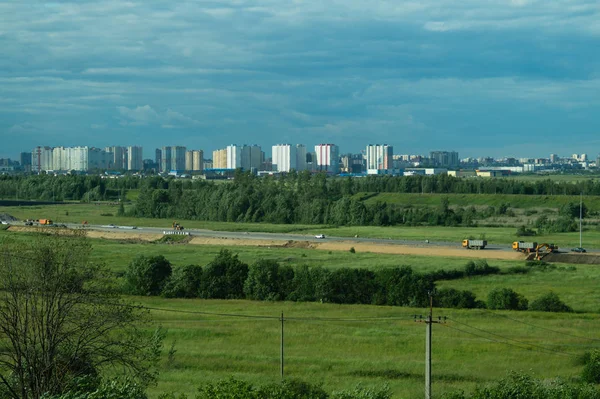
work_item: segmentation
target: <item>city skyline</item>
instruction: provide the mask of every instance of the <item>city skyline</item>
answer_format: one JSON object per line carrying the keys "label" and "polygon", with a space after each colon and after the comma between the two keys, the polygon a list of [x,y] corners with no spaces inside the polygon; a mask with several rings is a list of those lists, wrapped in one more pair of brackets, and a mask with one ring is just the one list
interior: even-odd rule
{"label": "city skyline", "polygon": [[466,156],[544,156],[549,153],[600,152],[600,53],[592,50],[600,46],[600,9],[594,0],[554,1],[551,6],[534,0],[490,1],[427,0],[419,3],[363,2],[325,3],[313,0],[301,4],[259,0],[200,3],[187,0],[158,6],[137,0],[128,2],[108,1],[41,3],[33,7],[23,2],[0,3],[0,45],[4,51],[0,67],[0,157],[15,157],[19,152],[44,143],[67,147],[93,143],[101,148],[119,143],[160,149],[168,141],[194,148],[220,148],[252,136],[266,147],[271,143],[301,142],[310,147],[324,142],[343,143],[342,152],[358,152],[366,141],[391,144],[399,153],[426,153],[434,149],[451,148]]}

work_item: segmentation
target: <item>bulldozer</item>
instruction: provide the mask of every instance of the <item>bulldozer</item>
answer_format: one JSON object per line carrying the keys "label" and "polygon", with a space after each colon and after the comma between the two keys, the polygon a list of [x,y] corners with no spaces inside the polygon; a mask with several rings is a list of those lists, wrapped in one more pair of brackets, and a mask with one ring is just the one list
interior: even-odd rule
{"label": "bulldozer", "polygon": [[184,227],[175,221],[174,221],[172,225],[173,230],[180,231],[184,230]]}

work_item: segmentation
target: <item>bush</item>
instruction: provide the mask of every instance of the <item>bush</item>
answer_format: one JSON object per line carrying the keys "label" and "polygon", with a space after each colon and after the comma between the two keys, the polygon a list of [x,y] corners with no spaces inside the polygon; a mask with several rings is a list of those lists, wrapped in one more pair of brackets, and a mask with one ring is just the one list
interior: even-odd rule
{"label": "bush", "polygon": [[202,268],[198,265],[189,265],[175,268],[170,278],[167,282],[162,292],[162,296],[169,298],[193,298],[197,297],[202,277]]}
{"label": "bush", "polygon": [[150,257],[140,255],[131,261],[125,274],[127,291],[131,294],[136,295],[147,295],[149,296],[160,295],[165,285],[172,273],[172,268],[169,261],[161,255]]}
{"label": "bush", "polygon": [[549,292],[549,293],[531,302],[529,309],[534,311],[555,312],[571,312],[574,310],[559,299],[557,294],[553,292]]}
{"label": "bush", "polygon": [[356,253],[356,251],[354,247],[351,247],[349,251],[351,253]]}
{"label": "bush", "polygon": [[527,310],[528,306],[528,300],[522,296],[511,289],[507,288],[493,289],[488,295],[487,307],[490,309],[505,310]]}
{"label": "bush", "polygon": [[386,385],[382,385],[384,386],[380,388],[365,388],[361,386],[357,386],[353,390],[347,391],[332,392],[331,399],[387,399],[391,398],[390,388]]}
{"label": "bush", "polygon": [[600,383],[600,350],[595,350],[590,353],[581,375],[583,381],[596,384]]}
{"label": "bush", "polygon": [[444,399],[513,399],[517,398],[536,399],[596,399],[600,397],[600,393],[595,386],[584,384],[570,384],[560,380],[539,380],[526,375],[512,372],[508,377],[501,380],[493,385],[486,387],[478,387],[471,395],[467,395],[463,392],[457,392],[445,395]]}
{"label": "bush", "polygon": [[488,265],[486,260],[478,260],[475,262],[470,260],[465,267],[465,272],[463,273],[467,276],[487,275],[492,274],[498,274],[501,270],[497,267],[493,267]]}
{"label": "bush", "polygon": [[476,308],[481,306],[472,292],[468,291],[461,291],[451,288],[447,289],[439,289],[436,295],[433,297],[435,306],[445,308]]}
{"label": "bush", "polygon": [[536,234],[536,232],[534,230],[530,229],[523,225],[517,229],[516,234],[518,237],[529,236],[535,236]]}

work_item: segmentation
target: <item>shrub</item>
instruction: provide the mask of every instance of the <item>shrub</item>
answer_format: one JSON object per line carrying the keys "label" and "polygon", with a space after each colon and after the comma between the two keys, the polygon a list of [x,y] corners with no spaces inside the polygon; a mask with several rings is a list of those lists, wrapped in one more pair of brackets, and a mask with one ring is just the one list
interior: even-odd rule
{"label": "shrub", "polygon": [[356,251],[354,247],[351,247],[349,251],[351,253],[356,253]]}
{"label": "shrub", "polygon": [[165,257],[161,255],[149,257],[140,255],[131,261],[125,274],[127,291],[131,294],[136,295],[160,295],[167,281],[172,273],[172,268],[170,263]]}
{"label": "shrub", "polygon": [[530,229],[523,225],[517,229],[516,234],[518,237],[527,236],[535,236],[536,234],[536,232],[534,230]]}
{"label": "shrub", "polygon": [[590,353],[589,359],[588,358],[581,375],[583,381],[596,384],[600,383],[600,350],[595,350]]}
{"label": "shrub", "polygon": [[553,292],[550,292],[545,295],[531,302],[529,309],[534,311],[555,312],[573,312],[572,308],[562,302],[557,294]]}
{"label": "shrub", "polygon": [[494,274],[498,274],[501,270],[497,267],[493,267],[488,265],[486,260],[478,260],[475,262],[470,260],[465,267],[465,272],[463,273],[467,276],[485,275]]}
{"label": "shrub", "polygon": [[473,293],[469,291],[461,291],[451,288],[446,289],[439,289],[437,293],[434,297],[434,303],[436,307],[449,308],[475,308],[479,307],[478,301]]}
{"label": "shrub", "polygon": [[380,388],[366,388],[359,385],[352,390],[346,391],[333,392],[330,397],[332,399],[387,399],[391,398],[391,393],[389,387],[386,385],[384,385]]}
{"label": "shrub", "polygon": [[505,310],[527,310],[528,306],[528,300],[522,296],[511,289],[507,288],[499,288],[491,291],[488,295],[487,307],[490,309]]}
{"label": "shrub", "polygon": [[198,265],[188,265],[175,268],[170,278],[167,282],[162,292],[162,295],[167,298],[193,298],[197,297],[202,277],[202,268]]}

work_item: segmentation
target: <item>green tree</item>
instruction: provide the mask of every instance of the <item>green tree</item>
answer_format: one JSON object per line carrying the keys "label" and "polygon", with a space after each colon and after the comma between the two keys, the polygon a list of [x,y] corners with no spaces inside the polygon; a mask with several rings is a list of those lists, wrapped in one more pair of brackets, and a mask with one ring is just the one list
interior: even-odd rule
{"label": "green tree", "polygon": [[160,295],[164,287],[172,273],[172,267],[169,261],[163,255],[153,256],[149,256],[139,255],[130,262],[125,274],[127,291],[133,295],[138,295],[153,296]]}
{"label": "green tree", "polygon": [[158,334],[152,337],[140,331],[139,325],[148,319],[142,311],[123,302],[116,292],[108,271],[89,260],[91,246],[81,231],[68,236],[56,234],[30,237],[28,241],[4,241],[0,261],[0,379],[0,392],[11,399],[38,399],[45,393],[52,395],[62,394],[84,377],[90,378],[94,387],[100,376],[118,374],[132,377],[144,385],[155,379],[154,368],[160,352],[162,336]]}
{"label": "green tree", "polygon": [[293,280],[293,270],[291,276],[282,273],[281,267],[276,261],[272,260],[260,259],[250,266],[248,276],[245,282],[244,288],[244,292],[249,299],[258,300],[280,300],[285,299],[286,295],[285,288],[291,284],[285,280]]}
{"label": "green tree", "polygon": [[199,296],[199,290],[202,278],[202,267],[198,265],[187,265],[174,268],[173,273],[166,283],[162,292],[162,296],[169,298],[194,298]]}
{"label": "green tree", "polygon": [[591,352],[590,356],[585,365],[581,375],[583,380],[584,381],[589,383],[600,384],[600,350],[595,350]]}
{"label": "green tree", "polygon": [[248,276],[248,265],[239,260],[237,254],[233,255],[231,251],[223,249],[219,253],[204,269],[199,291],[199,297],[207,299],[239,299],[244,298],[244,284]]}

